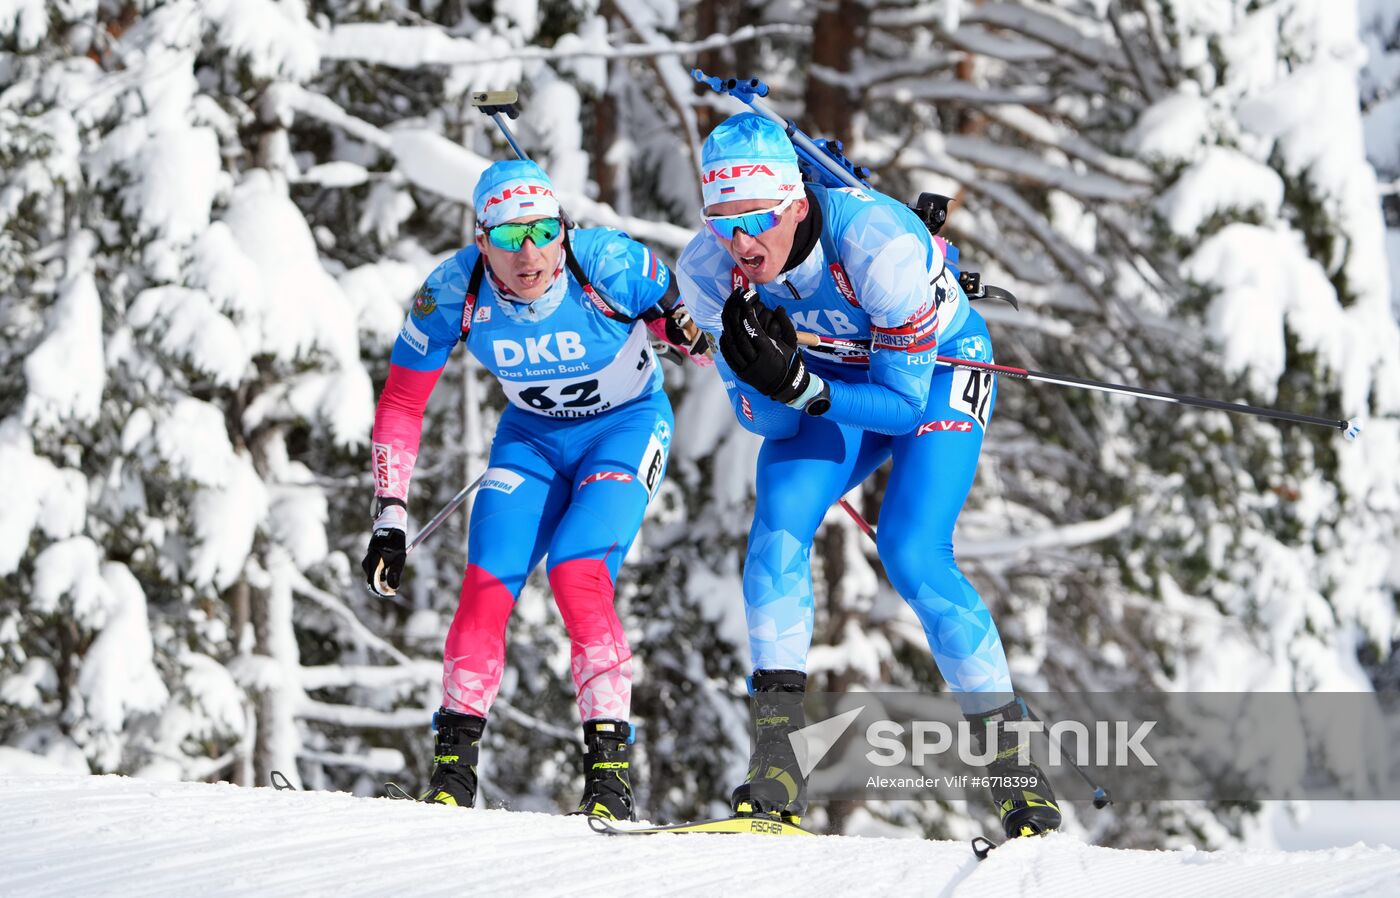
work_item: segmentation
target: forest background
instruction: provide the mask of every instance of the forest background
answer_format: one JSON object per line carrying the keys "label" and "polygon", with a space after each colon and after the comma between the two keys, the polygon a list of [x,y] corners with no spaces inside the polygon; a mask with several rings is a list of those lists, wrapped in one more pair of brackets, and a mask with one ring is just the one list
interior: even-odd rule
{"label": "forest background", "polygon": [[[765,78],[777,109],[878,172],[878,188],[905,201],[927,190],[958,198],[946,232],[986,280],[1015,292],[1023,309],[983,303],[1000,362],[1366,421],[1356,444],[1331,431],[1007,381],[958,535],[959,561],[993,610],[1022,690],[1351,691],[1400,687],[1400,465],[1400,8],[1383,0],[828,0],[822,3],[672,0],[0,0],[0,471],[0,770],[105,772],[262,785],[276,768],[311,787],[373,793],[385,777],[421,784],[431,764],[428,718],[440,699],[440,646],[458,599],[467,514],[457,514],[411,562],[402,606],[369,597],[357,569],[368,535],[370,422],[393,342],[418,283],[472,231],[471,187],[484,165],[509,153],[492,124],[468,104],[470,90],[517,88],[525,100],[516,131],[584,226],[619,226],[672,260],[699,224],[698,145],[711,126],[739,106],[693,85],[688,69]],[[618,601],[637,657],[638,794],[646,816],[674,820],[718,811],[745,767],[747,642],[738,595],[758,441],[738,427],[711,372],[667,368],[678,419],[670,469],[619,584]],[[575,803],[582,774],[565,635],[542,576],[534,578],[511,623],[509,668],[485,746],[484,795],[491,806],[557,811]],[[815,689],[942,689],[917,621],[885,581],[872,548],[844,515],[831,514],[813,551],[819,614],[810,670]],[[503,397],[465,356],[452,362],[431,403],[409,510],[420,524],[481,470]],[[1071,811],[1071,827],[1107,845],[1215,845],[1264,838],[1266,805],[1176,802]],[[830,831],[966,837],[990,822],[981,806],[934,801],[822,805],[813,824]],[[849,498],[877,524],[883,472]]]}

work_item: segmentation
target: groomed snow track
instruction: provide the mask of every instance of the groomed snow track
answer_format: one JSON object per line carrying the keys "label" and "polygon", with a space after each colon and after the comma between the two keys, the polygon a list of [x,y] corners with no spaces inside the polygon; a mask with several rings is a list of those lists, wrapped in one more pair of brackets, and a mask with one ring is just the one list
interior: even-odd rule
{"label": "groomed snow track", "polygon": [[1162,895],[1393,895],[1400,880],[1400,851],[1360,847],[1310,852],[1155,852],[1100,849],[1063,835],[1007,844],[979,865],[966,843],[848,837],[782,838],[743,835],[607,837],[591,833],[581,818],[500,811],[471,811],[331,793],[297,793],[193,783],[162,783],[117,777],[0,777],[0,896],[351,896],[602,895],[830,895],[1009,896]]}

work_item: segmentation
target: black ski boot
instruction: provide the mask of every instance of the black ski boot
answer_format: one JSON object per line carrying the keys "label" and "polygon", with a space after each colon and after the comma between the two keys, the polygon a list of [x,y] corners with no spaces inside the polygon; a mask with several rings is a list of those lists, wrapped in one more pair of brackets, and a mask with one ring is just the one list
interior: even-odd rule
{"label": "black ski boot", "polygon": [[994,721],[997,744],[996,755],[986,768],[993,802],[1008,838],[1042,834],[1057,829],[1062,821],[1049,780],[1038,766],[1027,757],[1025,763],[1020,763],[1018,732],[1000,725],[1006,722],[1032,719],[1024,702],[1019,698],[990,712],[965,715],[971,724],[971,732],[980,754],[984,751],[987,736],[986,721]]}
{"label": "black ski boot", "polygon": [[427,791],[419,798],[423,802],[444,804],[470,808],[475,802],[478,780],[476,767],[479,755],[479,744],[486,722],[484,718],[441,709],[433,717],[436,734],[434,766]]}
{"label": "black ski boot", "polygon": [[757,670],[752,677],[752,700],[756,731],[756,741],[745,782],[734,789],[731,798],[731,806],[736,816],[765,816],[799,825],[806,806],[806,781],[788,735],[805,726],[804,696],[807,676],[804,672],[788,670]]}
{"label": "black ski boot", "polygon": [[578,809],[579,813],[611,820],[623,820],[632,821],[636,819],[634,800],[629,778],[630,770],[629,752],[632,729],[628,722],[615,720],[592,720],[583,724],[585,744],[585,782],[583,795]]}

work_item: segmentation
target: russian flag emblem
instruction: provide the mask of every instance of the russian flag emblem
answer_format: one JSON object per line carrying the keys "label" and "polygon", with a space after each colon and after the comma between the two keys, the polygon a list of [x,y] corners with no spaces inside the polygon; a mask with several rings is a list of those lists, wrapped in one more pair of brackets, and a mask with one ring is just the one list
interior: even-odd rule
{"label": "russian flag emblem", "polygon": [[730,193],[734,192],[736,188],[733,186],[725,186],[720,188],[720,193],[721,195]]}
{"label": "russian flag emblem", "polygon": [[520,203],[520,208],[529,208],[535,205],[535,201],[527,201]]}

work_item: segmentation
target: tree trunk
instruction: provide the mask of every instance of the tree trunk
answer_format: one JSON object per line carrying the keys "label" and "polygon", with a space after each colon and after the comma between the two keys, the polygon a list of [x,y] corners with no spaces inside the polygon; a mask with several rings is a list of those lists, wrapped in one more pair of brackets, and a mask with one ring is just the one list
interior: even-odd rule
{"label": "tree trunk", "polygon": [[257,731],[254,746],[254,775],[256,783],[267,783],[272,770],[280,770],[294,785],[301,786],[301,780],[297,768],[297,758],[301,745],[296,722],[296,709],[302,697],[299,675],[299,653],[293,628],[293,599],[288,574],[293,563],[283,550],[276,549],[264,556],[269,581],[266,587],[253,588],[252,621],[256,636],[255,655],[264,656],[265,673],[275,670],[278,675],[263,684],[256,698]]}
{"label": "tree trunk", "polygon": [[[246,631],[252,620],[251,597],[251,589],[246,579],[241,579],[228,591],[228,601],[231,607],[231,629],[235,648],[239,647]],[[256,766],[246,763],[248,758],[238,757],[233,767],[232,780],[238,786],[252,786],[257,784]],[[248,740],[240,740],[239,753],[246,744]]]}
{"label": "tree trunk", "polygon": [[[761,7],[750,0],[701,0],[696,5],[695,38],[702,39],[718,33],[731,34],[742,27],[761,24]],[[696,66],[709,75],[723,77],[746,77],[761,76],[758,56],[759,42],[747,41],[738,45],[708,49],[697,55]],[[698,129],[702,138],[725,117],[725,113],[709,105],[700,105],[695,108]],[[709,98],[716,96],[710,89],[697,84],[695,89],[698,96]]]}
{"label": "tree trunk", "polygon": [[614,60],[608,64],[608,86],[594,103],[593,108],[591,144],[596,150],[590,154],[590,176],[598,188],[600,201],[617,208],[618,165],[608,158],[618,139],[618,107],[617,94],[619,79],[625,78],[624,63]]}
{"label": "tree trunk", "polygon": [[842,139],[849,138],[853,111],[861,98],[840,81],[850,73],[866,39],[870,10],[861,0],[829,0],[821,5],[813,27],[812,64],[806,84],[805,101],[805,123],[823,137]]}

